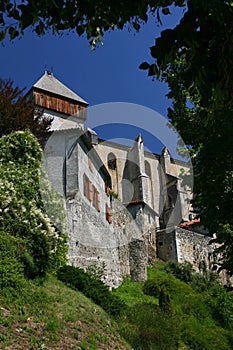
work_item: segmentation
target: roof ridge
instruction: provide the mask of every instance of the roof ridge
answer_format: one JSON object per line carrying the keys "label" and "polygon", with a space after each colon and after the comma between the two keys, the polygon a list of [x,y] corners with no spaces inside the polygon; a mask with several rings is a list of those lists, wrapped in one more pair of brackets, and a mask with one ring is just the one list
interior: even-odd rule
{"label": "roof ridge", "polygon": [[82,98],[64,84],[59,80],[51,73],[47,72],[45,72],[43,76],[33,85],[33,88],[37,88],[43,90],[62,96],[82,103],[88,105],[88,103]]}

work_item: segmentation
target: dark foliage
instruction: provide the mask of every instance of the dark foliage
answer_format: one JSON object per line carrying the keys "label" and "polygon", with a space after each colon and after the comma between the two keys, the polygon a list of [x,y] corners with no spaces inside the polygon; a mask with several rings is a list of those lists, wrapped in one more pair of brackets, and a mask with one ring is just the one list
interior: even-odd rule
{"label": "dark foliage", "polygon": [[81,292],[86,296],[94,301],[98,305],[102,307],[105,311],[113,315],[117,315],[123,310],[124,304],[119,298],[119,297],[111,293],[108,287],[100,280],[94,275],[90,273],[82,271],[82,269],[71,266],[64,266],[58,271],[57,276],[61,281],[73,288]]}
{"label": "dark foliage", "polygon": [[0,136],[7,135],[15,131],[22,131],[29,130],[35,136],[36,136],[40,143],[43,145],[46,139],[49,135],[49,130],[51,126],[52,118],[44,117],[41,110],[35,110],[34,105],[32,100],[26,98],[23,94],[24,90],[21,90],[18,86],[14,87],[14,84],[12,80],[6,80],[0,79]]}
{"label": "dark foliage", "polygon": [[178,279],[187,283],[192,281],[193,277],[193,273],[194,271],[191,264],[189,263],[185,263],[181,264],[174,262],[168,262],[165,267],[165,271],[172,274]]}
{"label": "dark foliage", "polygon": [[180,333],[180,326],[181,326],[179,317],[157,307],[153,304],[145,303],[140,303],[126,309],[124,317],[127,318],[128,326],[121,330],[121,333],[124,337],[131,345],[136,350],[174,350],[178,348]]}

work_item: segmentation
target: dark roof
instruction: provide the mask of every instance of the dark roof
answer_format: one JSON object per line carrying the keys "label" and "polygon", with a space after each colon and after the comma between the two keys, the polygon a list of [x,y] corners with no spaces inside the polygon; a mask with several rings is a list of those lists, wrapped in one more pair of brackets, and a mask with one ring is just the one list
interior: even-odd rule
{"label": "dark roof", "polygon": [[71,90],[57,79],[56,79],[52,73],[49,73],[45,72],[45,73],[33,86],[33,88],[35,88],[49,92],[57,95],[62,96],[75,101],[88,105],[88,103],[78,95]]}

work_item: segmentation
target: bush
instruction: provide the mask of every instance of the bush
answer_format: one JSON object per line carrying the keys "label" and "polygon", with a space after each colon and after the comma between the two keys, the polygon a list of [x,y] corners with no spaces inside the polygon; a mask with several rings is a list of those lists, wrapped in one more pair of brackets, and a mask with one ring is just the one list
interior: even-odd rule
{"label": "bush", "polygon": [[217,324],[223,327],[231,329],[233,328],[233,292],[227,292],[225,288],[220,284],[215,284],[212,288],[208,288],[210,289],[205,293],[205,297],[206,303],[210,306],[212,314],[213,319],[215,320]]}
{"label": "bush", "polygon": [[[42,151],[35,137],[28,132],[16,132],[0,138],[0,212],[1,228],[3,232],[15,238],[18,243],[18,252],[16,258],[23,265],[25,277],[32,278],[39,276],[43,276],[48,272],[52,272],[66,262],[67,247],[65,234],[60,230],[54,227],[44,208],[43,201],[41,195],[41,181],[40,173],[41,157]],[[50,189],[48,185],[45,191],[49,192]],[[58,208],[53,202],[54,210]]]}
{"label": "bush", "polygon": [[193,279],[191,283],[192,288],[200,293],[205,292],[211,288],[215,286],[220,284],[219,277],[216,272],[207,272],[202,275],[202,274],[197,273],[193,275]]}
{"label": "bush", "polygon": [[176,290],[176,285],[178,281],[177,281],[173,278],[165,273],[158,273],[158,275],[157,276],[153,278],[149,278],[144,284],[142,289],[144,293],[145,294],[159,298],[162,289],[166,290],[167,292],[171,292],[175,290]]}
{"label": "bush", "polygon": [[97,305],[101,306],[104,310],[113,315],[119,314],[123,310],[124,304],[118,296],[110,292],[109,288],[100,280],[93,274],[83,271],[82,269],[71,266],[64,266],[58,271],[57,275],[58,279],[84,294],[84,295],[93,300]]}
{"label": "bush", "polygon": [[0,289],[2,293],[7,292],[11,292],[12,294],[16,294],[24,287],[26,282],[24,278],[24,271],[23,264],[17,260],[17,253],[18,239],[10,236],[1,231],[0,232]]}
{"label": "bush", "polygon": [[230,342],[228,339],[227,332],[223,329],[219,327],[213,326],[215,325],[210,326],[206,326],[198,321],[195,317],[191,317],[183,323],[182,330],[182,335],[181,333],[182,340],[187,346],[188,344],[189,349],[196,350],[228,350],[232,349]]}
{"label": "bush", "polygon": [[193,277],[194,269],[193,271],[192,264],[190,263],[186,263],[180,264],[176,262],[167,262],[164,269],[167,273],[170,273],[176,277],[178,279],[186,283],[188,283],[192,281]]}

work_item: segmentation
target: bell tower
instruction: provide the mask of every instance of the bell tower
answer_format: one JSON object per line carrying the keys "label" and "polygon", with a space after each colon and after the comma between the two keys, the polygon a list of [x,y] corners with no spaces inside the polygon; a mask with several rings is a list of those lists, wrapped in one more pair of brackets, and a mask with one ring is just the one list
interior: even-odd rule
{"label": "bell tower", "polygon": [[56,78],[55,77],[52,72],[46,71],[42,77],[35,83],[31,89],[28,94],[34,101],[35,107],[43,110],[45,116],[53,118],[52,130],[60,129],[60,124],[66,124],[66,128],[72,128],[70,121],[74,123],[73,128],[76,122],[78,128],[84,128],[84,123],[86,119],[86,110],[88,103],[84,100],[81,97],[71,90]]}

